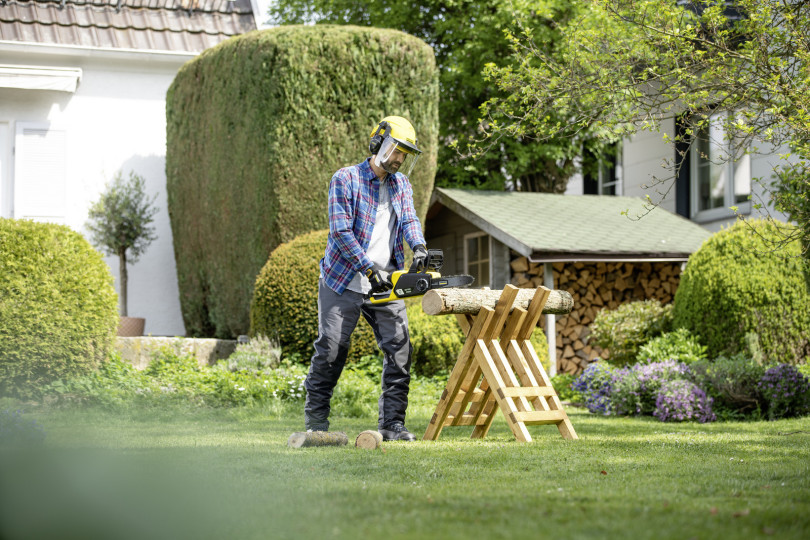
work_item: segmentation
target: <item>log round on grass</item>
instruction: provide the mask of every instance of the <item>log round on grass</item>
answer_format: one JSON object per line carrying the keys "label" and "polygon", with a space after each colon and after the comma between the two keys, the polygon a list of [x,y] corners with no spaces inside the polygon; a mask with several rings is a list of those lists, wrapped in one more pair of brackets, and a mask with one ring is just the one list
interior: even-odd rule
{"label": "log round on grass", "polygon": [[[500,290],[450,288],[444,289],[434,289],[427,291],[422,300],[422,307],[425,313],[429,315],[460,314],[477,314],[483,306],[494,309],[502,293]],[[573,298],[569,292],[560,290],[551,290],[542,312],[544,314],[555,314],[560,315],[570,313],[573,308]],[[533,287],[519,290],[514,306],[526,309],[536,290]]]}
{"label": "log round on grass", "polygon": [[288,440],[287,445],[292,448],[297,448],[319,446],[342,446],[348,444],[348,438],[345,432],[314,431],[312,432],[296,432],[292,434]]}
{"label": "log round on grass", "polygon": [[383,440],[382,435],[377,431],[367,430],[360,433],[356,439],[355,444],[356,447],[360,448],[373,450],[381,447]]}

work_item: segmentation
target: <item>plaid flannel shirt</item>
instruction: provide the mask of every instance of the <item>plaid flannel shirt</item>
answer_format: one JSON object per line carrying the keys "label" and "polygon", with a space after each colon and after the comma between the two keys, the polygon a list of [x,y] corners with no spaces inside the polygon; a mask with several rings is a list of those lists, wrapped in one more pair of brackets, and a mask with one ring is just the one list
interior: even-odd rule
{"label": "plaid flannel shirt", "polygon": [[[366,253],[369,246],[375,221],[379,198],[380,182],[371,168],[370,158],[357,165],[341,169],[335,173],[330,183],[328,205],[329,233],[324,257],[320,260],[320,267],[326,285],[341,295],[357,272],[364,272],[374,265]],[[397,268],[404,268],[404,240],[412,247],[426,243],[414,208],[412,187],[407,177],[400,173],[387,175],[381,183],[389,187],[396,222],[394,232],[395,241],[393,253]]]}

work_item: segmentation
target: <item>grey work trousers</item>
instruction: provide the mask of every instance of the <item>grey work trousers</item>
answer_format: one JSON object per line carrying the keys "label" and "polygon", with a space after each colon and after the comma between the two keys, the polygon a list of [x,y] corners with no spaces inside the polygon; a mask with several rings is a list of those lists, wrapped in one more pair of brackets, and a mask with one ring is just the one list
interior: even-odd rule
{"label": "grey work trousers", "polygon": [[361,294],[347,289],[341,294],[334,293],[321,279],[319,283],[318,304],[318,336],[314,344],[315,351],[306,380],[305,422],[307,429],[327,431],[329,426],[330,402],[334,390],[345,364],[352,334],[362,314],[372,327],[377,343],[384,355],[382,377],[382,390],[379,400],[378,428],[387,428],[398,422],[404,423],[408,400],[412,351],[404,302],[400,300],[381,304],[372,304]]}

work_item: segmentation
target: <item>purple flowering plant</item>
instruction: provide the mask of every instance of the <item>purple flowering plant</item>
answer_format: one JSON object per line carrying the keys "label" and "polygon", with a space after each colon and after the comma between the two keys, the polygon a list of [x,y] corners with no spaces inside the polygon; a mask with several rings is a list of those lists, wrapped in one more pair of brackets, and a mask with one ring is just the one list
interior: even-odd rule
{"label": "purple flowering plant", "polygon": [[702,423],[713,421],[717,418],[711,409],[712,399],[706,396],[705,392],[692,382],[684,379],[665,381],[661,386],[656,399],[656,404],[653,415],[660,420],[666,422],[695,420]]}
{"label": "purple flowering plant", "polygon": [[636,364],[629,368],[617,369],[612,373],[611,390],[611,401],[616,414],[629,415],[652,414],[655,409],[659,391],[663,384],[669,381],[688,378],[689,369],[686,364],[673,360],[668,360],[647,364]]}
{"label": "purple flowering plant", "polygon": [[795,366],[788,364],[780,364],[766,370],[759,382],[758,389],[764,397],[767,404],[767,413],[769,418],[773,419],[804,415],[810,413],[810,382]]}
{"label": "purple flowering plant", "polygon": [[581,393],[584,397],[585,404],[589,411],[593,413],[599,413],[607,415],[611,414],[611,402],[610,398],[611,390],[612,378],[611,374],[614,369],[611,365],[604,362],[594,362],[588,366],[578,378],[573,382],[571,386],[573,390]]}

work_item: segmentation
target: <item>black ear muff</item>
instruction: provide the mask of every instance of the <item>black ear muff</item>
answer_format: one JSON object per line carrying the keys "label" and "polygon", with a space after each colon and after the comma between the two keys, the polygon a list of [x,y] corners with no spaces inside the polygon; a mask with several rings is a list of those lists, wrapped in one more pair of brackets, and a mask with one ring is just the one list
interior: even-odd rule
{"label": "black ear muff", "polygon": [[379,123],[379,124],[375,132],[370,141],[369,148],[371,155],[376,155],[379,151],[381,147],[383,141],[386,137],[390,135],[391,130],[390,123],[383,121]]}

